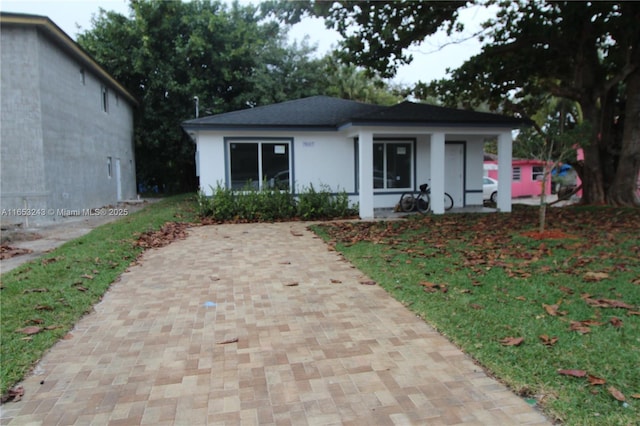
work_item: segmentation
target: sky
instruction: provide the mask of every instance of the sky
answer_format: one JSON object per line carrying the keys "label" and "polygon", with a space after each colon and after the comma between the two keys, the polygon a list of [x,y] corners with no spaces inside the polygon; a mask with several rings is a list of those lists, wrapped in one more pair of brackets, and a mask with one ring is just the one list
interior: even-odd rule
{"label": "sky", "polygon": [[[420,80],[425,82],[446,77],[446,69],[459,67],[466,59],[480,52],[480,43],[475,37],[462,42],[456,43],[441,32],[429,38],[420,45],[409,50],[414,57],[412,64],[401,67],[393,81],[405,85],[412,85]],[[124,15],[128,15],[128,0],[0,0],[0,10],[4,12],[24,13],[47,16],[66,33],[75,40],[78,33],[91,29],[91,18],[98,13],[100,8],[112,10]],[[315,18],[307,18],[302,22],[292,27],[289,32],[290,40],[302,40],[306,35],[311,46],[316,45],[318,54],[329,52],[338,43],[340,36],[336,31],[326,29],[322,20]],[[454,36],[458,40],[465,39],[479,29],[480,23],[490,17],[490,12],[483,8],[476,6],[462,12],[461,16],[466,27],[465,33]],[[241,2],[256,2],[259,0],[242,0]]]}

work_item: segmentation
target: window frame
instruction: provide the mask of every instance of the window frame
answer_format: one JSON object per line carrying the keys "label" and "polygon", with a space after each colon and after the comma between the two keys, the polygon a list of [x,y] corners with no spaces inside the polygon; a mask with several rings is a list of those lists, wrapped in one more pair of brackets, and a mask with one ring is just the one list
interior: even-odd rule
{"label": "window frame", "polygon": [[[403,192],[413,190],[415,179],[415,139],[391,138],[374,138],[373,142],[374,158],[377,145],[383,145],[383,162],[382,179],[384,187],[380,188],[375,188],[375,181],[374,184],[374,193],[389,193],[401,191]],[[410,166],[408,180],[409,186],[403,187],[387,187],[388,180],[387,176],[388,166],[388,145],[407,145],[411,151],[407,153]],[[373,166],[374,174],[371,178],[375,180],[375,163]]]}
{"label": "window frame", "polygon": [[[531,173],[531,177],[532,181],[537,182],[543,181],[544,177],[545,170],[544,166],[532,166]],[[535,170],[538,169],[537,171]]]}
{"label": "window frame", "polygon": [[109,113],[109,94],[108,89],[105,85],[101,85],[101,101],[103,112],[108,113]]}
{"label": "window frame", "polygon": [[232,187],[233,183],[231,166],[232,158],[232,144],[252,144],[257,146],[258,162],[258,177],[259,175],[257,190],[270,189],[264,188],[263,181],[264,172],[263,151],[263,144],[276,145],[286,145],[286,151],[289,174],[289,185],[288,192],[294,193],[293,166],[293,150],[294,144],[293,138],[281,137],[248,138],[246,137],[224,137],[225,157],[225,164],[226,170],[225,174],[226,184],[226,188],[236,191],[242,191],[242,189]]}

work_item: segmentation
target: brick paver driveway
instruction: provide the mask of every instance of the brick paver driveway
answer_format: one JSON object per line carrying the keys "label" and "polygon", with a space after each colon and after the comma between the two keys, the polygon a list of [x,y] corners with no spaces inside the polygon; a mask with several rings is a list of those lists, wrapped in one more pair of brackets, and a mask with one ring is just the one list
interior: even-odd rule
{"label": "brick paver driveway", "polygon": [[487,375],[464,354],[376,285],[362,285],[363,275],[299,223],[210,226],[193,229],[187,239],[144,254],[140,265],[131,268],[72,332],[72,338],[59,342],[45,357],[25,383],[24,400],[2,406],[3,424],[85,425],[201,425],[275,424],[290,425],[408,425],[492,425],[549,424],[545,417]]}

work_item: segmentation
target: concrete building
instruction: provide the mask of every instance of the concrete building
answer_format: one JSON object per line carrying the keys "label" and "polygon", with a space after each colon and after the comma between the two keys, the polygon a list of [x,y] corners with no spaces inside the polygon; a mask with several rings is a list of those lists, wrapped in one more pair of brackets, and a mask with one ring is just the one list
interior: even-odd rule
{"label": "concrete building", "polygon": [[90,209],[113,205],[136,196],[136,186],[133,135],[133,116],[137,103],[136,99],[89,55],[55,24],[46,17],[2,12],[0,16],[0,73],[1,77],[0,96],[0,182],[0,200],[3,225],[17,223],[28,224],[60,220],[61,216],[85,214]]}

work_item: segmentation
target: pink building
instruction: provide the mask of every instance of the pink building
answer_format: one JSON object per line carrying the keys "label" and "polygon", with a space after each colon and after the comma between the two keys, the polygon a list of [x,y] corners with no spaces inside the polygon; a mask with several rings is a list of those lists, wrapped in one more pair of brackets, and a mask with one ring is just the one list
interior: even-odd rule
{"label": "pink building", "polygon": [[[553,165],[542,160],[524,159],[512,159],[512,198],[523,197],[540,196],[542,192],[542,186],[545,169],[545,164],[548,164],[547,168]],[[485,175],[497,180],[498,176],[497,163],[497,159],[491,158],[494,156],[485,155],[484,165]],[[551,194],[551,179],[549,175],[546,184],[545,193],[547,195]]]}

